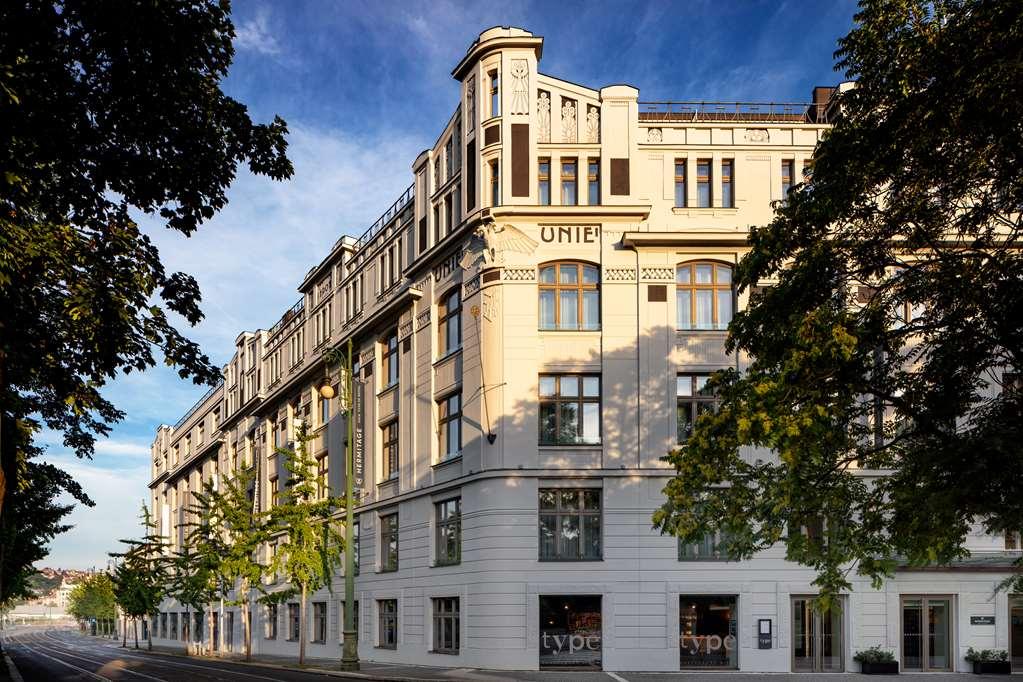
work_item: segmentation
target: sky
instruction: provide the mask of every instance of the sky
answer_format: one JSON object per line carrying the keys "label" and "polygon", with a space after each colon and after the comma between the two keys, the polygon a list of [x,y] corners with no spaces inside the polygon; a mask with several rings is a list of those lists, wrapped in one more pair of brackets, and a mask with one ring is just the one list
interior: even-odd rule
{"label": "sky", "polygon": [[[195,275],[202,289],[205,320],[187,332],[218,365],[228,361],[238,332],[270,327],[299,297],[297,287],[307,270],[320,261],[341,234],[360,235],[412,182],[411,163],[421,151],[432,146],[458,103],[458,86],[449,73],[481,31],[495,25],[518,26],[545,38],[540,72],[595,88],[623,82],[639,88],[641,101],[682,100],[769,102],[807,102],[815,85],[834,85],[845,78],[833,69],[836,41],[850,30],[856,5],[847,0],[809,2],[736,0],[634,3],[598,1],[520,2],[387,1],[235,0],[236,57],[222,89],[248,107],[254,120],[264,122],[281,115],[290,127],[288,154],[295,166],[295,177],[280,184],[241,170],[228,195],[230,204],[189,239],[167,230],[155,221],[141,221],[160,249],[166,268]],[[37,565],[68,568],[104,567],[119,538],[139,536],[138,511],[149,496],[149,448],[159,423],[173,424],[206,391],[163,367],[111,381],[104,394],[127,414],[97,446],[93,460],[79,460],[62,446],[60,433],[42,433],[48,459],[72,473],[97,505],[77,508],[70,516],[74,529],[53,541],[49,557]]]}

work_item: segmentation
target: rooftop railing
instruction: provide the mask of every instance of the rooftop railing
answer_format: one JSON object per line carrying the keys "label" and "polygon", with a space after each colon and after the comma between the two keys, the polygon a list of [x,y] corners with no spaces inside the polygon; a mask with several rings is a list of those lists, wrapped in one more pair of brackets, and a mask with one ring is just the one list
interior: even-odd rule
{"label": "rooftop railing", "polygon": [[223,386],[225,380],[221,379],[218,383],[209,389],[178,421],[173,428],[175,431],[183,425],[213,394]]}
{"label": "rooftop railing", "polygon": [[304,311],[304,298],[302,298],[284,313],[280,319],[272,326],[268,333],[268,340],[272,338],[285,326],[292,320]]}
{"label": "rooftop railing", "polygon": [[356,242],[355,249],[360,250],[377,236],[414,198],[414,182],[373,224]]}
{"label": "rooftop railing", "polygon": [[728,122],[792,122],[827,123],[829,112],[827,104],[807,102],[801,103],[779,103],[680,101],[663,101],[659,102],[638,102],[640,121],[645,121]]}

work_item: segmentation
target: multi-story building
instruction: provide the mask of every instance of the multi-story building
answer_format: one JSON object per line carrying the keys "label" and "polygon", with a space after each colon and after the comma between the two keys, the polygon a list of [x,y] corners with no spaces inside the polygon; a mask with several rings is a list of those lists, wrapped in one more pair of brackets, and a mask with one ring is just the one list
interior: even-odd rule
{"label": "multi-story building", "polygon": [[[687,436],[695,416],[714,405],[703,384],[709,372],[746,361],[724,351],[725,326],[748,299],[732,287],[732,269],[747,249],[748,226],[768,223],[773,207],[799,179],[829,121],[833,88],[815,88],[810,103],[796,105],[645,103],[628,84],[593,89],[539,72],[543,39],[521,29],[497,27],[481,33],[452,72],[462,96],[436,143],[412,163],[413,183],[361,238],[342,237],[298,286],[302,298],[266,331],[242,332],[223,380],[172,427],[160,427],[153,448],[152,502],[163,533],[179,544],[191,493],[206,479],[254,465],[259,474],[253,502],[265,510],[287,476],[274,449],[292,442],[300,418],[312,428],[319,475],[339,494],[344,459],[336,406],[319,398],[318,386],[335,378],[324,364],[323,351],[353,339],[364,405],[365,481],[357,499],[359,656],[369,660],[518,669],[565,665],[664,671],[705,667],[765,671],[854,670],[853,652],[876,644],[894,651],[906,670],[963,669],[966,646],[1007,648],[1023,664],[1023,600],[993,591],[1020,539],[970,535],[971,561],[930,571],[902,570],[879,591],[857,578],[841,609],[823,617],[810,609],[812,571],[786,561],[781,547],[746,562],[724,562],[713,538],[689,546],[650,528],[672,470],[661,458]],[[342,575],[311,599],[309,656],[340,657]],[[298,605],[257,608],[252,645],[257,653],[297,654]],[[201,619],[184,624],[184,608],[168,600],[154,626],[159,641],[203,637]],[[241,646],[241,619],[229,608],[222,623],[229,646]]]}

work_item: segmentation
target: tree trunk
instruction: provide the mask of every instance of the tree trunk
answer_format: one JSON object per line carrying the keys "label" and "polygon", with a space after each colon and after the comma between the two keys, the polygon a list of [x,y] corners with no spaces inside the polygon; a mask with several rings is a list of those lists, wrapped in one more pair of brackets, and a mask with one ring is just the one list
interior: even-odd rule
{"label": "tree trunk", "polygon": [[225,627],[226,621],[224,617],[224,600],[221,596],[219,608],[218,649],[222,656],[225,652]]}
{"label": "tree trunk", "polygon": [[122,648],[127,648],[127,616],[122,614]]}
{"label": "tree trunk", "polygon": [[214,635],[214,628],[213,626],[215,613],[212,602],[207,604],[207,631],[208,643],[206,647],[207,655],[213,655]]}
{"label": "tree trunk", "polygon": [[152,651],[153,646],[152,643],[152,639],[153,627],[156,621],[155,617],[150,623],[150,627],[147,627],[148,641],[148,650]]}
{"label": "tree trunk", "polygon": [[189,608],[186,604],[185,622],[182,626],[182,634],[186,644],[186,654],[191,652],[191,642],[192,636],[190,623],[191,617]]}
{"label": "tree trunk", "polygon": [[134,617],[133,620],[134,649],[139,649],[138,642],[138,617]]}
{"label": "tree trunk", "polygon": [[300,612],[299,643],[299,657],[298,661],[299,665],[303,665],[305,660],[306,638],[306,610],[307,592],[306,587],[304,584],[301,591]]}
{"label": "tree trunk", "polygon": [[244,622],[243,625],[244,631],[245,661],[251,661],[251,633],[250,629],[251,621],[251,604],[249,591],[247,581],[243,581],[242,585],[243,593]]}

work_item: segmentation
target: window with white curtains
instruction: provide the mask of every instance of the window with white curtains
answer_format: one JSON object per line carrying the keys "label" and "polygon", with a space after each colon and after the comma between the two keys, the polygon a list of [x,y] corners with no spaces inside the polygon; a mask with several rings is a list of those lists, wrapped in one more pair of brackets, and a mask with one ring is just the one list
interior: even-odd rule
{"label": "window with white curtains", "polygon": [[734,296],[732,285],[732,268],[726,264],[707,262],[691,262],[677,266],[676,275],[677,330],[726,330],[732,318]]}

